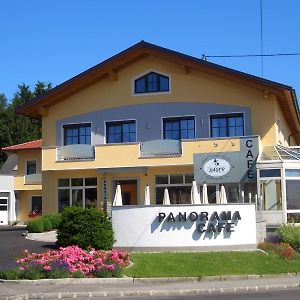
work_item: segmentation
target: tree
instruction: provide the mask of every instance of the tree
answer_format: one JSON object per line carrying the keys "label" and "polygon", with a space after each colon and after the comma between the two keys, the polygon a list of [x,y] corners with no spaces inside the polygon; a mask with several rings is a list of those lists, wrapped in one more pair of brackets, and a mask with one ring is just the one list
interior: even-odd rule
{"label": "tree", "polygon": [[[12,141],[10,134],[9,123],[11,121],[7,113],[7,100],[4,94],[0,94],[0,146],[1,148],[9,145],[13,142]],[[0,152],[0,167],[5,160],[6,160],[7,156],[4,152]]]}
{"label": "tree", "polygon": [[[39,96],[51,89],[51,84],[38,81],[35,86],[33,92],[31,91],[29,86],[25,84],[19,85],[16,93],[15,94],[10,104],[4,95],[0,93],[0,148],[14,144],[23,143],[32,140],[40,139],[42,135],[41,132],[41,127],[35,122],[34,122],[28,117],[17,114],[15,111],[16,108],[21,105],[28,102],[34,98]],[[0,166],[3,164],[6,158],[6,154],[0,151]]]}

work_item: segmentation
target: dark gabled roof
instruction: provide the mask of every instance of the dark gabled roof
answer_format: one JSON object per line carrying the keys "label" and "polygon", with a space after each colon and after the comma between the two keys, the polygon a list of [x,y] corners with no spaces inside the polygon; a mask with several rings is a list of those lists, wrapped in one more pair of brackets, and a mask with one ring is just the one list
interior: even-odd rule
{"label": "dark gabled roof", "polygon": [[[242,72],[222,66],[194,57],[168,49],[143,41],[142,41],[83,72],[50,90],[46,93],[16,108],[16,112],[33,118],[40,119],[43,111],[55,103],[71,95],[92,84],[102,78],[107,77],[137,60],[149,55],[174,62],[188,68],[193,68],[244,84],[257,88],[265,92],[266,94],[270,92],[276,94],[280,106],[287,118],[292,130],[300,130],[300,114],[295,92],[292,87],[283,84],[268,80]],[[289,120],[288,116],[293,118],[293,120]]]}

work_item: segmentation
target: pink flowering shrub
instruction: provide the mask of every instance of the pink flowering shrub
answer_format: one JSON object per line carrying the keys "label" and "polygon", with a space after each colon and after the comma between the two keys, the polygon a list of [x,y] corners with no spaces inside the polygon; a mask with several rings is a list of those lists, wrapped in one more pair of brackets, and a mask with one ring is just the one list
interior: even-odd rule
{"label": "pink flowering shrub", "polygon": [[91,248],[87,250],[84,250],[77,246],[69,246],[64,248],[62,247],[57,250],[52,250],[42,253],[32,253],[25,251],[23,256],[16,261],[21,271],[25,271],[31,269],[38,269],[43,272],[52,272],[56,270],[63,270],[68,272],[71,277],[116,277],[120,276],[121,270],[129,264],[129,254],[122,250],[101,251]]}

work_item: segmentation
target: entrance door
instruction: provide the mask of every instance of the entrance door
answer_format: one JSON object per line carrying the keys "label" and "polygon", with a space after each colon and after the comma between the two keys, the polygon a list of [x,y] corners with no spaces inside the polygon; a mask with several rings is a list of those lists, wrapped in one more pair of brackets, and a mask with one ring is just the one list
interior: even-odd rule
{"label": "entrance door", "polygon": [[208,201],[210,204],[217,203],[218,189],[218,185],[208,185],[207,187]]}
{"label": "entrance door", "polygon": [[7,225],[8,223],[8,198],[6,197],[1,197],[0,200],[0,225]]}
{"label": "entrance door", "polygon": [[124,205],[136,205],[138,204],[137,193],[137,180],[119,180],[114,182],[116,183],[115,184],[119,183],[121,187],[122,199],[123,206]]}

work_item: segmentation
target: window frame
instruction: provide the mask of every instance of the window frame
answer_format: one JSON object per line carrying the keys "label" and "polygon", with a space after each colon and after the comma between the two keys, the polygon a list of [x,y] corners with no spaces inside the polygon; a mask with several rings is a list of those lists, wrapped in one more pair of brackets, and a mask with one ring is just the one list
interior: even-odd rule
{"label": "window frame", "polygon": [[[57,212],[59,212],[59,190],[68,190],[69,192],[69,206],[73,205],[72,200],[72,191],[77,190],[82,190],[82,207],[85,208],[86,206],[86,190],[89,189],[96,189],[97,195],[96,209],[98,206],[99,197],[98,188],[98,183],[99,181],[97,176],[91,176],[89,177],[71,177],[57,178],[56,182],[57,184]],[[86,179],[88,179],[89,178],[95,178],[96,180],[96,185],[86,185]],[[72,185],[72,179],[82,179],[83,181],[82,185]],[[59,186],[58,182],[61,178],[62,179],[68,180],[68,185],[63,186]]]}
{"label": "window frame", "polygon": [[[196,117],[193,115],[188,115],[184,116],[178,116],[166,117],[162,117],[162,139],[166,139],[165,136],[165,120],[174,121],[179,121],[179,130],[180,138],[177,140],[188,140],[195,139],[196,137]],[[194,120],[194,137],[189,139],[190,138],[182,139],[181,136],[181,128],[180,121],[183,120]]]}
{"label": "window frame", "polygon": [[[165,174],[156,174],[154,177],[155,198],[155,205],[162,205],[157,203],[157,188],[161,188],[184,187],[189,187],[191,190],[192,186],[192,181],[191,183],[187,182],[186,178],[187,176],[191,176],[194,177],[194,174],[192,173],[169,173]],[[183,183],[171,183],[171,176],[173,175],[181,175],[183,179]],[[166,183],[156,183],[156,177],[159,176],[167,176],[168,180],[168,182]]]}
{"label": "window frame", "polygon": [[[66,129],[71,128],[77,128],[78,130],[79,131],[81,127],[90,127],[90,144],[86,144],[88,145],[92,145],[93,144],[92,141],[92,122],[78,122],[80,123],[76,123],[62,124],[62,144],[63,146],[72,145],[76,145],[74,144],[66,144]],[[80,141],[80,134],[78,134],[78,138],[77,136],[78,141]]]}
{"label": "window frame", "polygon": [[43,196],[41,195],[33,195],[31,196],[30,207],[30,211],[32,212],[36,210],[33,210],[33,198],[35,198],[40,197],[41,199],[41,212],[40,210],[41,214],[43,210]]}
{"label": "window frame", "polygon": [[[37,171],[37,160],[35,159],[28,159],[30,160],[26,160],[25,165],[25,175],[30,175],[37,174],[38,174]],[[29,174],[28,172],[29,170],[28,165],[31,161],[31,163],[34,162],[35,162],[35,173],[31,173]]]}
{"label": "window frame", "polygon": [[[121,144],[132,143],[136,143],[137,141],[137,120],[135,119],[129,119],[127,120],[121,120],[105,121],[105,143],[108,144]],[[109,134],[108,126],[111,125],[119,125],[130,124],[134,124],[135,126],[135,141],[129,142],[124,142],[123,135],[123,126],[121,126],[121,142],[108,142]]]}
{"label": "window frame", "polygon": [[[222,113],[210,114],[209,117],[209,134],[211,138],[223,138],[234,137],[245,136],[245,114],[242,112],[231,112],[229,113]],[[228,126],[228,119],[234,117],[242,117],[243,121],[243,134],[241,135],[232,135],[234,136],[229,135],[229,127],[231,127],[232,126]],[[226,119],[226,136],[213,136],[212,131],[213,128],[212,124],[212,120],[215,119],[221,119],[224,118]],[[233,127],[236,128],[236,127],[237,126]]]}
{"label": "window frame", "polygon": [[[142,96],[152,94],[158,95],[159,94],[167,94],[171,92],[171,76],[168,74],[163,73],[153,69],[150,69],[145,72],[141,74],[140,74],[132,79],[132,95],[135,96]],[[168,90],[163,91],[157,90],[159,91],[146,91],[145,89],[145,92],[136,92],[136,81],[152,73],[157,74],[157,75],[168,78]]]}

